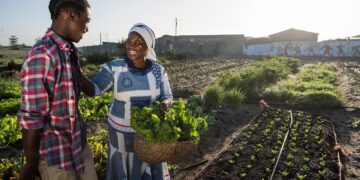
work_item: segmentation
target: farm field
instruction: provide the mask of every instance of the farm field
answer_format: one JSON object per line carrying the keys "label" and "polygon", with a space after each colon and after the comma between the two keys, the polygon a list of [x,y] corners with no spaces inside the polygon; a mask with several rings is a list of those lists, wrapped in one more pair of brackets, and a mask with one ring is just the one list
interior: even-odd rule
{"label": "farm field", "polygon": [[[360,61],[347,62],[343,60],[327,62],[323,60],[307,61],[305,66],[300,60],[283,58],[263,59],[250,58],[236,59],[215,59],[210,59],[166,61],[163,65],[167,71],[174,96],[186,99],[193,95],[201,95],[205,113],[213,116],[214,120],[209,125],[208,131],[202,135],[195,153],[182,161],[170,164],[169,168],[172,179],[269,179],[273,173],[274,179],[338,179],[340,174],[343,179],[360,179]],[[20,58],[25,53],[7,52],[0,52],[0,68],[2,72],[0,82],[0,129],[0,179],[9,179],[16,176],[23,164],[20,130],[17,125],[15,116],[19,105],[20,90],[16,72],[21,64]],[[99,179],[104,179],[107,157],[107,126],[105,121],[108,111],[108,107],[113,95],[109,92],[102,96],[91,98],[82,98],[79,104],[81,111],[89,126],[88,131],[89,135],[88,140],[93,152]],[[210,103],[206,97],[213,97],[207,89],[212,88],[224,93],[221,103]],[[347,156],[339,156],[343,167],[339,174],[338,153],[333,149],[337,141],[351,154]],[[264,99],[272,108],[262,109],[259,104],[259,99]],[[240,105],[233,101],[237,93],[241,94]]]}

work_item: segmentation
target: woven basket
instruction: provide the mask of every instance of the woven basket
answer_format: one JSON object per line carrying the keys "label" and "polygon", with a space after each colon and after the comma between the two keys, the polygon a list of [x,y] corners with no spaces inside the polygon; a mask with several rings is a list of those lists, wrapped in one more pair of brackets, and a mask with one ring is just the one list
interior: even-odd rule
{"label": "woven basket", "polygon": [[194,143],[190,141],[182,141],[170,143],[149,144],[142,138],[138,136],[136,136],[134,142],[134,148],[135,152],[139,158],[145,162],[152,164],[154,164],[164,162],[173,162],[178,161],[184,158],[195,151],[197,144]]}

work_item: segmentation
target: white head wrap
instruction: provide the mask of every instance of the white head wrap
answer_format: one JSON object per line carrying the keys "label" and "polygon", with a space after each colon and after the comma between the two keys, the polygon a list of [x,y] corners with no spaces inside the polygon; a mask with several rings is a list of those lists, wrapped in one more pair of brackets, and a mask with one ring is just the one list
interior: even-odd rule
{"label": "white head wrap", "polygon": [[148,49],[145,57],[146,59],[150,59],[156,61],[156,54],[154,49],[155,47],[155,35],[152,29],[150,28],[146,25],[142,23],[136,23],[138,24],[134,24],[132,28],[130,29],[129,34],[132,32],[136,32],[142,36],[142,37],[145,41]]}

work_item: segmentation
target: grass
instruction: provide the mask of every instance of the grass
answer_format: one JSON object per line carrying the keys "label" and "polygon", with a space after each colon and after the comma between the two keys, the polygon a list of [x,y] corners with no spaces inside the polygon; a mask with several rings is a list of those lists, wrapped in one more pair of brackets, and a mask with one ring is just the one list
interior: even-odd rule
{"label": "grass", "polygon": [[20,64],[24,61],[23,60],[27,53],[27,51],[23,51],[7,50],[0,50],[0,66],[2,66],[6,65],[13,60],[14,60],[15,63]]}
{"label": "grass", "polygon": [[311,65],[306,67],[299,73],[295,77],[285,80],[279,82],[275,85],[267,88],[263,94],[263,97],[269,100],[282,101],[286,101],[291,104],[296,104],[308,107],[334,106],[338,106],[342,104],[344,98],[340,91],[336,88],[338,85],[337,79],[338,73],[336,68],[334,65],[326,64],[318,64],[316,65]]}

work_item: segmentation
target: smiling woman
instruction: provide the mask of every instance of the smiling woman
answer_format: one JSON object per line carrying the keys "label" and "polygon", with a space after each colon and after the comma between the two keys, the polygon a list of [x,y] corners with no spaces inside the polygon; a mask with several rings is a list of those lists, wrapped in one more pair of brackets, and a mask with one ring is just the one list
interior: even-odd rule
{"label": "smiling woman", "polygon": [[107,121],[109,125],[109,150],[107,170],[107,179],[170,179],[166,162],[155,164],[151,164],[144,162],[138,158],[134,151],[133,145],[136,132],[130,124],[131,114],[131,107],[139,107],[150,106],[156,101],[160,101],[162,111],[167,111],[171,104],[172,100],[172,95],[165,69],[160,65],[156,63],[156,55],[154,50],[155,44],[155,34],[146,24],[135,24],[130,30],[126,44],[126,48],[127,56],[123,59],[114,60],[103,65],[100,71],[92,80],[96,96],[101,94],[113,87],[114,97],[110,110],[109,116]]}

